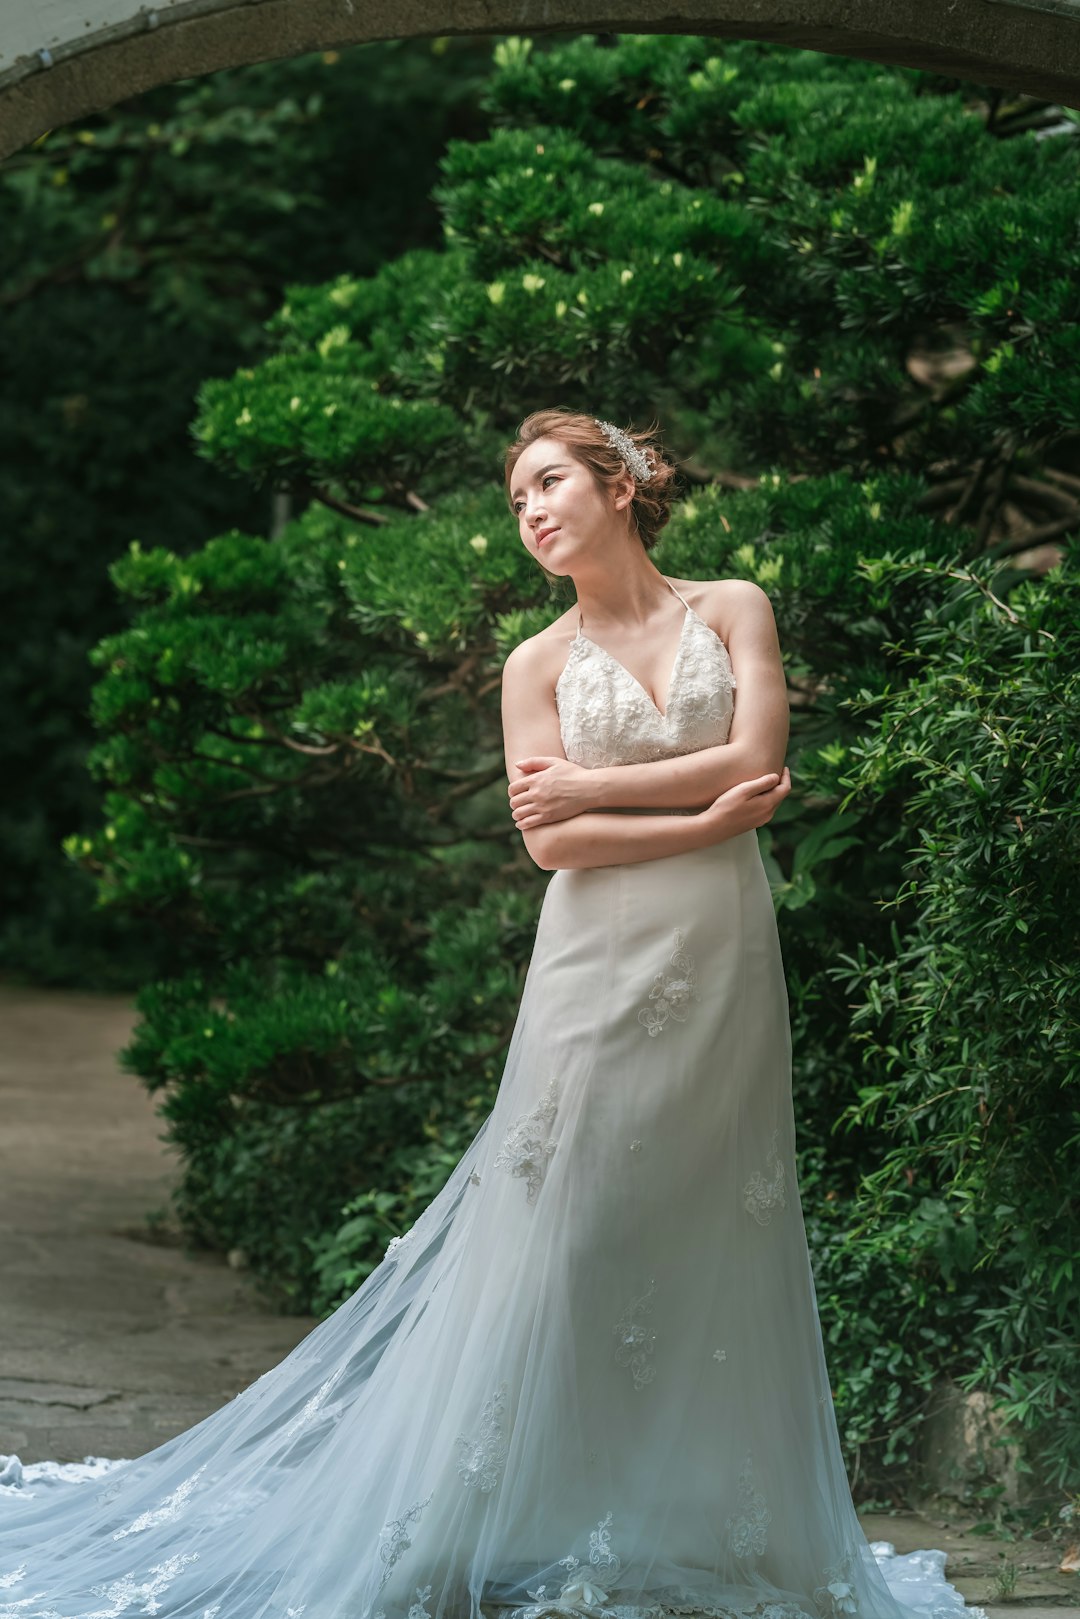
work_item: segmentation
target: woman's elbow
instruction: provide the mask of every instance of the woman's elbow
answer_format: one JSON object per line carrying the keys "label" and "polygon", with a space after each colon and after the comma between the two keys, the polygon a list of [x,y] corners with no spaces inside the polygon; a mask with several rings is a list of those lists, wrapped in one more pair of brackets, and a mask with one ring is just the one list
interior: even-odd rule
{"label": "woman's elbow", "polygon": [[785,723],[763,728],[761,734],[755,738],[749,750],[750,775],[752,779],[760,775],[772,773],[782,773],[787,755],[789,739],[789,726],[785,716]]}
{"label": "woman's elbow", "polygon": [[744,772],[742,780],[753,780],[766,774],[782,772],[786,755],[786,742],[782,745],[777,741],[766,739],[757,739],[740,750],[740,768]]}
{"label": "woman's elbow", "polygon": [[551,846],[550,827],[542,826],[521,833],[522,840],[528,853],[539,869],[547,871],[555,869],[554,852]]}
{"label": "woman's elbow", "polygon": [[777,744],[763,747],[760,751],[758,766],[755,773],[761,775],[774,773],[779,775],[783,772],[787,751],[786,741],[783,745]]}

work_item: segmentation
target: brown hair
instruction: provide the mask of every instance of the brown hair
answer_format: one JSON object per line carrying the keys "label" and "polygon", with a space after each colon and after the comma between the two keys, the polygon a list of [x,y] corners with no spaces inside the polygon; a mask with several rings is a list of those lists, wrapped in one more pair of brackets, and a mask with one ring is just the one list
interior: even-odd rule
{"label": "brown hair", "polygon": [[[516,440],[505,451],[505,484],[508,503],[513,511],[509,493],[515,465],[527,446],[541,438],[550,437],[566,445],[576,459],[586,466],[601,485],[611,487],[628,472],[626,464],[601,430],[596,418],[586,413],[554,408],[532,412],[521,422]],[[636,534],[647,552],[652,549],[669,518],[676,491],[677,468],[664,458],[655,441],[659,423],[643,431],[625,428],[628,438],[645,453],[654,474],[646,483],[638,484],[629,508],[631,534]],[[539,565],[550,583],[557,583],[558,577]]]}

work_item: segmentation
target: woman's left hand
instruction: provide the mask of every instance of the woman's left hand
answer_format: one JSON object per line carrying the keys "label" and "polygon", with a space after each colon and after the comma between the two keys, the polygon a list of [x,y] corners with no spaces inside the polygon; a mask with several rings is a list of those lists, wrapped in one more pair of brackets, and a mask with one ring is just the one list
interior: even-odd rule
{"label": "woman's left hand", "polygon": [[557,756],[532,756],[514,763],[525,774],[509,782],[508,791],[512,812],[519,831],[569,818],[593,807],[591,773],[587,768]]}

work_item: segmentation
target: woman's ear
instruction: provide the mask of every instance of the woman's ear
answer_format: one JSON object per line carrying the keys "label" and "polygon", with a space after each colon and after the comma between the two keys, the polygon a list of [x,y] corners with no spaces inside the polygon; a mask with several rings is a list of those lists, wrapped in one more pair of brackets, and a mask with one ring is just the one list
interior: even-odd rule
{"label": "woman's ear", "polygon": [[615,492],[614,510],[623,510],[632,503],[636,493],[636,485],[632,477],[628,474],[624,477],[619,479],[614,486]]}

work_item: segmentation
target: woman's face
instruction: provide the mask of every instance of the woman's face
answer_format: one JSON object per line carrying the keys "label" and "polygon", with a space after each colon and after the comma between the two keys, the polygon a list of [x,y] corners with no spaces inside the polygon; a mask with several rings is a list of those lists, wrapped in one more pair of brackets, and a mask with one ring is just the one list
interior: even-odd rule
{"label": "woman's face", "polygon": [[572,572],[574,559],[618,538],[611,506],[590,470],[575,458],[570,448],[555,438],[541,438],[529,445],[518,459],[511,478],[511,501],[518,520],[520,538],[528,551],[551,573],[562,575]]}

